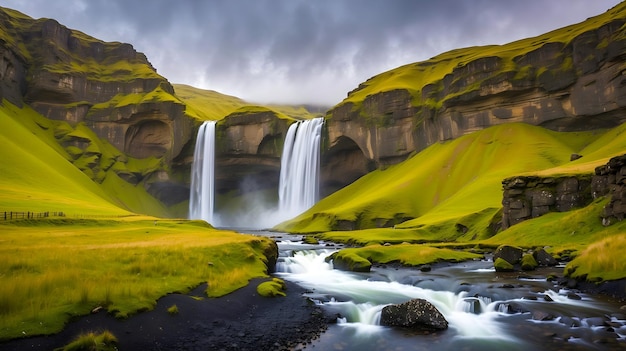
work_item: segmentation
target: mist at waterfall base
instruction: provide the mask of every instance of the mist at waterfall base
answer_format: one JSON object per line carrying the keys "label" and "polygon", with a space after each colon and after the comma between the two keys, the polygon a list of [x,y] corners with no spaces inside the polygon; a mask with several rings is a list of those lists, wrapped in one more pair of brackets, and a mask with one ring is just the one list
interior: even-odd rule
{"label": "mist at waterfall base", "polygon": [[266,191],[260,191],[253,178],[243,179],[239,186],[241,197],[238,208],[222,212],[215,212],[215,157],[214,153],[215,143],[215,122],[210,122],[214,127],[203,128],[207,121],[199,129],[192,169],[189,215],[189,219],[203,219],[217,227],[264,229],[272,227],[305,211],[316,203],[319,197],[319,173],[321,133],[324,120],[320,118],[295,122],[290,125],[284,143],[281,163],[277,202],[275,194],[270,194]]}
{"label": "mist at waterfall base", "polygon": [[[306,346],[303,350],[381,351],[386,350],[561,350],[613,350],[626,348],[626,318],[621,311],[619,302],[579,293],[580,300],[571,298],[568,291],[545,279],[545,275],[562,272],[562,267],[545,268],[541,273],[521,275],[517,273],[496,273],[491,260],[438,265],[431,272],[422,272],[416,268],[378,266],[368,273],[347,272],[333,269],[332,263],[325,260],[335,250],[329,250],[324,244],[310,245],[292,241],[292,235],[277,239],[280,252],[276,274],[281,278],[292,281],[309,290],[307,296],[325,309],[329,315],[337,317],[337,321],[317,340]],[[384,327],[379,324],[382,309],[389,304],[402,303],[415,298],[422,298],[432,303],[444,316],[449,323],[449,329],[442,331],[413,331],[401,328]]]}

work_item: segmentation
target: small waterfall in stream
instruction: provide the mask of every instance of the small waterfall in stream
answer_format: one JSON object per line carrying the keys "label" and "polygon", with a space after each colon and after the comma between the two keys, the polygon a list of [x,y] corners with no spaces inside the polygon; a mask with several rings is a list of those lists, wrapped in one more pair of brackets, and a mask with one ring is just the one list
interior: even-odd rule
{"label": "small waterfall in stream", "polygon": [[281,168],[279,184],[279,214],[282,218],[287,219],[299,214],[314,205],[318,199],[319,195],[320,142],[321,138],[321,132],[324,120],[322,117],[309,120],[301,121],[292,124],[289,128],[285,139],[281,163]]}
{"label": "small waterfall in stream", "polygon": [[215,164],[215,154],[214,150],[215,144],[215,121],[206,121],[200,126],[194,151],[194,158],[192,166],[191,177],[189,212],[189,219],[201,219],[213,224],[214,200],[214,196],[215,186],[214,182]]}

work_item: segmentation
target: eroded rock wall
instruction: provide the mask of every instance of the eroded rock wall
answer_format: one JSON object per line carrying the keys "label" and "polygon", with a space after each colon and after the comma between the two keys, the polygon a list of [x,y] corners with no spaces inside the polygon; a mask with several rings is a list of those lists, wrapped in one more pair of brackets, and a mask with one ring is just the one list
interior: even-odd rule
{"label": "eroded rock wall", "polygon": [[615,222],[624,220],[626,217],[626,155],[622,155],[611,159],[606,165],[596,168],[592,186],[592,192],[594,197],[610,194],[611,201],[605,207],[601,216],[603,225],[610,225]]}
{"label": "eroded rock wall", "polygon": [[599,197],[606,196],[610,198],[609,202],[605,207],[600,219],[605,226],[626,219],[626,154],[611,159],[607,164],[596,168],[594,174],[586,174],[570,176],[554,177],[521,176],[508,178],[503,181],[503,204],[502,230],[526,220],[538,217],[550,212],[563,212],[586,206]]}
{"label": "eroded rock wall", "polygon": [[593,199],[591,188],[591,175],[578,175],[565,177],[547,177],[521,176],[505,179],[503,183],[503,206],[502,229],[506,229],[511,226],[526,220],[538,217],[550,212],[563,212],[588,205]]}

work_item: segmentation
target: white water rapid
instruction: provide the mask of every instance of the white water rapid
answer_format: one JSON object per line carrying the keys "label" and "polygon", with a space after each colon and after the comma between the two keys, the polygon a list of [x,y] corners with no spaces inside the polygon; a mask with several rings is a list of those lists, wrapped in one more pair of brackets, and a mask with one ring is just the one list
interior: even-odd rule
{"label": "white water rapid", "polygon": [[192,166],[191,177],[189,212],[189,219],[201,219],[213,224],[214,200],[215,185],[214,181],[215,167],[215,154],[214,150],[215,144],[215,121],[206,121],[200,126],[197,137],[194,153],[194,158]]}
{"label": "white water rapid", "polygon": [[[286,242],[288,249],[284,249],[276,267],[281,278],[295,282],[312,292],[307,295],[332,315],[338,315],[337,323],[305,350],[334,349],[368,351],[395,350],[503,350],[526,350],[530,349],[559,350],[565,345],[577,345],[572,348],[592,346],[595,340],[602,338],[607,328],[599,327],[608,315],[620,310],[613,305],[587,299],[577,300],[568,297],[567,292],[551,290],[545,279],[527,280],[514,277],[503,280],[490,268],[494,263],[485,261],[455,265],[425,273],[409,269],[380,268],[370,273],[355,273],[336,270],[324,259],[334,251],[305,245],[299,248],[292,242]],[[449,329],[444,332],[414,333],[378,325],[383,306],[405,302],[416,297],[430,301],[444,316],[449,323]],[[615,331],[606,334],[623,341],[626,330],[625,321],[612,317]],[[533,311],[541,311],[558,317],[544,321]],[[532,312],[510,312],[514,309],[526,310]],[[559,337],[566,334],[565,342]],[[555,335],[552,339],[544,335]]]}
{"label": "white water rapid", "polygon": [[486,298],[468,296],[466,292],[455,293],[448,291],[437,291],[400,283],[395,281],[372,281],[364,279],[362,275],[333,269],[331,264],[324,261],[331,251],[298,251],[291,257],[286,257],[277,264],[277,271],[285,273],[284,277],[318,293],[334,295],[326,304],[332,309],[336,309],[343,317],[338,323],[372,330],[371,326],[378,326],[382,308],[389,304],[401,303],[418,297],[430,301],[447,319],[451,328],[457,332],[457,337],[463,337],[511,340],[511,337],[501,331],[501,327],[496,320],[499,314],[495,304]]}
{"label": "white water rapid", "polygon": [[287,219],[297,215],[314,205],[318,199],[319,195],[320,144],[321,132],[324,120],[322,117],[309,120],[301,121],[292,124],[289,128],[285,139],[281,163],[281,169],[279,183],[279,213],[282,218]]}

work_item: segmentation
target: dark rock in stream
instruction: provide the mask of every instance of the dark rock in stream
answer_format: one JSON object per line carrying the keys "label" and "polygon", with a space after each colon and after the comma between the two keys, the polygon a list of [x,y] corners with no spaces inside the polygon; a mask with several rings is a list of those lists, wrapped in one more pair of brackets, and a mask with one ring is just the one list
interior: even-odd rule
{"label": "dark rock in stream", "polygon": [[449,324],[439,310],[429,302],[423,299],[414,299],[401,304],[385,306],[382,310],[380,324],[386,326],[396,326],[413,328],[418,329],[447,329]]}
{"label": "dark rock in stream", "polygon": [[553,315],[547,312],[540,310],[535,310],[537,311],[532,311],[532,319],[538,321],[550,321],[555,319],[556,317]]}
{"label": "dark rock in stream", "polygon": [[537,250],[533,251],[533,256],[537,262],[540,266],[554,266],[558,264],[557,260],[551,255],[545,251],[546,250],[542,248]]}
{"label": "dark rock in stream", "polygon": [[523,252],[521,248],[508,245],[500,245],[496,250],[493,255],[493,259],[494,263],[498,258],[501,258],[510,264],[514,265],[520,262],[522,258]]}
{"label": "dark rock in stream", "polygon": [[429,272],[433,269],[432,268],[430,265],[426,264],[424,265],[423,265],[419,268],[421,272]]}

